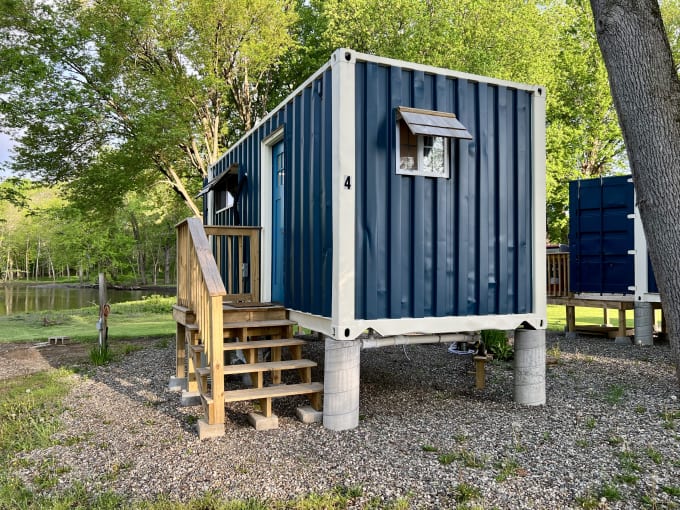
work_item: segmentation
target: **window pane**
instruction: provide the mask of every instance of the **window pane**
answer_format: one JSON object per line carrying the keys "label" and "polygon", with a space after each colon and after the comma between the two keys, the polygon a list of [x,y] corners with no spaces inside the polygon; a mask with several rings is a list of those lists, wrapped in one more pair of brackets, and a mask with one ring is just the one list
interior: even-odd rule
{"label": "window pane", "polygon": [[400,154],[399,168],[403,170],[418,170],[417,143],[417,138],[413,135],[408,127],[404,122],[399,122],[400,130],[399,134],[400,144],[400,149],[399,156]]}
{"label": "window pane", "polygon": [[423,136],[423,170],[438,175],[445,175],[445,139],[441,137]]}

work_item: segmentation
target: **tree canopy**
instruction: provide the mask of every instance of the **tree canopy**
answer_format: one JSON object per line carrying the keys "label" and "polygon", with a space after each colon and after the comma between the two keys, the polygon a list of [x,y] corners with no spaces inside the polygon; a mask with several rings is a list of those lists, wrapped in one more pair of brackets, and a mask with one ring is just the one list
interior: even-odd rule
{"label": "tree canopy", "polygon": [[[443,0],[148,0],[0,0],[0,128],[13,134],[18,143],[12,169],[18,175],[29,175],[48,184],[63,183],[61,190],[73,205],[89,215],[106,216],[129,201],[129,193],[141,193],[159,184],[170,189],[191,214],[200,215],[202,206],[194,199],[210,167],[228,147],[340,47],[517,81],[547,86],[547,204],[549,241],[565,242],[567,233],[567,181],[626,169],[623,141],[607,83],[607,77],[592,25],[590,6],[585,0],[541,1]],[[663,3],[673,50],[680,50],[680,11],[677,0]]]}

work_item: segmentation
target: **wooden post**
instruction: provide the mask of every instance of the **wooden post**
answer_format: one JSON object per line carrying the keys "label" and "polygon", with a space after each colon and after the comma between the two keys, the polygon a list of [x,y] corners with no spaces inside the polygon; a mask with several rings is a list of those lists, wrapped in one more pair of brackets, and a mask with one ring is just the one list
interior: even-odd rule
{"label": "wooden post", "polygon": [[566,316],[567,328],[567,332],[574,332],[575,328],[575,306],[567,305],[566,308]]}
{"label": "wooden post", "polygon": [[485,364],[487,361],[487,356],[478,356],[474,356],[475,372],[475,383],[476,389],[485,389]]}
{"label": "wooden post", "polygon": [[109,306],[107,302],[107,296],[106,279],[104,273],[99,273],[99,300],[100,304],[99,325],[99,345],[100,349],[104,350],[108,349],[108,328],[107,321]]}
{"label": "wooden post", "polygon": [[627,336],[626,317],[626,310],[622,303],[619,307],[618,312],[619,327],[618,328],[618,337],[622,338]]}
{"label": "wooden post", "polygon": [[206,349],[210,351],[210,360],[212,384],[212,397],[214,405],[214,413],[209,422],[211,424],[225,424],[224,379],[223,361],[224,355],[223,330],[223,315],[222,296],[210,297],[207,304],[210,308],[208,326],[209,330],[204,338],[204,344]]}
{"label": "wooden post", "polygon": [[610,325],[608,315],[608,309],[605,305],[605,307],[603,307],[603,324],[606,328],[607,327]]}

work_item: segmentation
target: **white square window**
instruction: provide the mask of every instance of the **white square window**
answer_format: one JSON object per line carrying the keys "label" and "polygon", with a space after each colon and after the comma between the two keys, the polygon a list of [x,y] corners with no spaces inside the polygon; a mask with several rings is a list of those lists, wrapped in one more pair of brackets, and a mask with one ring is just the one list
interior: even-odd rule
{"label": "white square window", "polygon": [[397,174],[410,175],[419,175],[429,177],[449,178],[449,141],[446,137],[423,135],[414,135],[404,121],[398,121],[397,138]]}
{"label": "white square window", "polygon": [[452,139],[472,140],[472,137],[465,127],[457,119],[455,114],[400,106],[397,110],[396,139],[396,174],[448,178],[450,174],[450,147]]}

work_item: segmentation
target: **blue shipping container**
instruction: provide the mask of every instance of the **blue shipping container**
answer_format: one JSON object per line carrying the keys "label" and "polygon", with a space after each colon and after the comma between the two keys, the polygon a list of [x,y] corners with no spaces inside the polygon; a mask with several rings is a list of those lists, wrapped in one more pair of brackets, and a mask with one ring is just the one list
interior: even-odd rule
{"label": "blue shipping container", "polygon": [[[513,329],[522,324],[545,328],[545,89],[342,50],[224,154],[211,170],[204,216],[208,224],[242,224],[262,227],[261,297],[283,302],[300,325],[337,338],[354,338],[369,327],[383,334],[458,332],[483,329]],[[234,167],[245,184],[234,207],[217,206],[213,194],[219,191],[220,176]]]}

